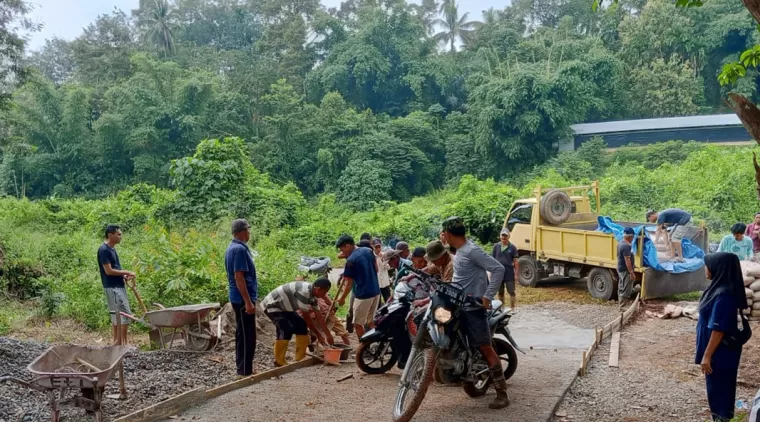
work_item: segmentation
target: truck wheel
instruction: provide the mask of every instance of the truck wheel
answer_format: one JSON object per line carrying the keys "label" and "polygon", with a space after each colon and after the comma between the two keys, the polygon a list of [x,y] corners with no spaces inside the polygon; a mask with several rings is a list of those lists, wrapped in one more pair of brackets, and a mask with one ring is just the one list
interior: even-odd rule
{"label": "truck wheel", "polygon": [[592,269],[589,273],[587,281],[587,286],[589,291],[594,298],[606,300],[610,300],[615,297],[617,290],[617,280],[614,279],[611,273],[608,269],[596,267]]}
{"label": "truck wheel", "polygon": [[519,258],[518,262],[519,264],[519,271],[520,273],[518,278],[520,285],[527,287],[535,287],[538,282],[540,278],[536,262],[532,257],[527,255]]}
{"label": "truck wheel", "polygon": [[565,192],[557,190],[549,190],[541,200],[540,207],[541,216],[550,224],[555,225],[559,225],[565,223],[569,218],[572,211],[572,202],[569,196]]}

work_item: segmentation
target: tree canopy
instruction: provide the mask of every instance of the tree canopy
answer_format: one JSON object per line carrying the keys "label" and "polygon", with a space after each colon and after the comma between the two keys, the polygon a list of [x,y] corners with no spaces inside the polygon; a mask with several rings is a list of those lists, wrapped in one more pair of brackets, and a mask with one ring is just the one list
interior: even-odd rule
{"label": "tree canopy", "polygon": [[[456,1],[348,0],[339,8],[327,9],[316,0],[294,1],[281,0],[141,0],[137,9],[100,15],[75,40],[49,39],[43,47],[23,57],[24,41],[20,35],[30,10],[24,1],[3,2],[0,26],[0,81],[6,81],[5,111],[0,114],[0,194],[32,198],[106,195],[133,184],[146,183],[162,187],[178,186],[179,164],[198,154],[202,140],[234,138],[254,169],[280,184],[291,183],[308,198],[328,192],[362,210],[382,201],[406,201],[440,188],[467,175],[504,180],[521,176],[556,156],[558,142],[569,135],[571,124],[619,119],[664,117],[728,111],[723,99],[728,91],[716,77],[738,81],[732,89],[757,102],[756,78],[752,49],[758,37],[752,16],[740,4],[725,0],[713,0],[699,8],[683,8],[668,0],[626,0],[601,4],[595,13],[587,0],[517,1],[503,9],[491,9],[476,17],[462,13]],[[733,80],[726,68],[752,77]],[[24,68],[23,79],[9,75]]]}

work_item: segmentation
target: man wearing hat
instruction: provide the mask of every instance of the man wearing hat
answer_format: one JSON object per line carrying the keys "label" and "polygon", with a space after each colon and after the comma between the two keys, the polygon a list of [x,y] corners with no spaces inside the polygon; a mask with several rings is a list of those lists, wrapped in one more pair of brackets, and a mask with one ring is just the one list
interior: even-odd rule
{"label": "man wearing hat", "polygon": [[396,270],[396,275],[393,282],[393,288],[395,289],[401,279],[409,274],[410,270],[413,266],[412,262],[402,257],[402,251],[398,249],[393,249],[387,250],[383,253],[383,261],[392,269]]}
{"label": "man wearing hat", "polygon": [[431,275],[439,275],[442,282],[451,282],[453,278],[453,257],[449,252],[446,246],[441,241],[437,240],[427,244],[425,258],[430,264],[424,271]]}
{"label": "man wearing hat", "polygon": [[[452,283],[463,289],[465,294],[481,300],[483,306],[466,305],[459,311],[460,327],[468,338],[471,345],[479,348],[482,355],[488,363],[490,376],[497,394],[496,398],[488,405],[490,409],[501,409],[507,407],[510,403],[507,391],[507,386],[500,358],[493,348],[491,334],[487,317],[487,313],[504,277],[504,268],[501,264],[466,237],[466,230],[463,220],[458,217],[451,217],[443,222],[442,226],[446,243],[456,248],[456,253],[453,266],[454,272]],[[489,271],[491,275],[490,281],[488,275]]]}
{"label": "man wearing hat", "polygon": [[250,225],[245,219],[239,219],[232,222],[231,230],[233,238],[225,253],[225,265],[229,289],[229,300],[234,310],[236,321],[235,343],[236,347],[236,368],[238,377],[246,377],[254,374],[253,363],[256,346],[256,324],[255,317],[257,297],[257,280],[256,271],[250,250],[247,244],[250,238]]}
{"label": "man wearing hat", "polygon": [[505,269],[503,281],[499,289],[499,299],[505,304],[505,296],[504,294],[505,288],[510,297],[510,307],[515,310],[516,304],[516,297],[515,284],[516,274],[519,274],[518,251],[515,245],[511,244],[510,239],[511,232],[506,227],[501,230],[500,241],[493,245],[492,255]]}
{"label": "man wearing hat", "polygon": [[633,228],[628,227],[624,229],[624,234],[623,238],[619,243],[617,250],[617,269],[619,278],[618,293],[619,308],[622,310],[625,306],[627,300],[629,300],[633,290],[633,281],[635,276],[634,269],[634,258],[632,252],[632,243],[634,238],[635,232]]}
{"label": "man wearing hat", "polygon": [[409,260],[410,253],[410,248],[408,243],[404,241],[399,241],[396,245],[395,249],[399,251],[400,253],[401,258],[406,259],[404,260]]}

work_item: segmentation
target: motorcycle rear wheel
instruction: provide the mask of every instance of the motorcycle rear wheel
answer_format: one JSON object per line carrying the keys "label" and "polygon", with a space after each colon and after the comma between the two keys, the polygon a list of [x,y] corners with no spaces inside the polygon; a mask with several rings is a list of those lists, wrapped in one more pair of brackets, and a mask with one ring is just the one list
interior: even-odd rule
{"label": "motorcycle rear wheel", "polygon": [[[388,372],[396,363],[398,358],[396,353],[393,349],[390,340],[384,340],[367,343],[361,343],[356,351],[355,357],[357,366],[362,372],[373,375]],[[382,356],[377,356],[384,348],[385,350]]]}
{"label": "motorcycle rear wheel", "polygon": [[[505,379],[508,380],[513,376],[517,368],[517,354],[513,347],[506,341],[499,338],[493,338],[493,345],[496,352],[500,357]],[[482,380],[476,383],[468,382],[463,383],[463,389],[468,396],[474,398],[481,397],[486,394],[492,383],[491,376],[486,373]]]}
{"label": "motorcycle rear wheel", "polygon": [[407,369],[408,384],[406,386],[403,379],[399,387],[393,410],[393,422],[409,422],[413,417],[419,408],[433,379],[433,374],[435,370],[436,354],[432,348],[419,351]]}

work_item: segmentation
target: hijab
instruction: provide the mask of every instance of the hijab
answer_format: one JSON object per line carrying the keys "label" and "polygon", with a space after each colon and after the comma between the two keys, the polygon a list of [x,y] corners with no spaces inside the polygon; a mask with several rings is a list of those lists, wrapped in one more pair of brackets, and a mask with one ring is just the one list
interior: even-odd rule
{"label": "hijab", "polygon": [[735,298],[737,309],[742,310],[747,308],[742,272],[739,260],[737,256],[731,253],[720,252],[708,255],[703,259],[712,276],[712,281],[701,297],[699,307],[702,309],[707,306],[711,305],[716,298],[721,295],[728,295]]}

